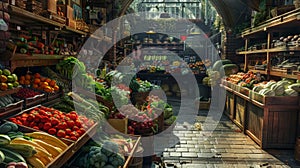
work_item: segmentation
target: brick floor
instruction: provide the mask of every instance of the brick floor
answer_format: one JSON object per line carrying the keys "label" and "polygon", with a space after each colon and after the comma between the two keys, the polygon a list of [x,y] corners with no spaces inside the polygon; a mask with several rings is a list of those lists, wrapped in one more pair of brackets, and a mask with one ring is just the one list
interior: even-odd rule
{"label": "brick floor", "polygon": [[[300,164],[293,159],[293,150],[276,150],[264,151],[252,140],[246,135],[237,131],[238,127],[233,123],[226,116],[222,116],[221,120],[211,135],[209,137],[209,132],[210,126],[206,131],[205,129],[200,131],[194,129],[190,130],[187,128],[195,124],[191,122],[189,126],[177,124],[173,132],[179,139],[179,143],[178,143],[172,147],[165,149],[162,154],[164,162],[178,167],[195,168],[235,168],[263,168],[296,167],[300,167]],[[202,110],[195,119],[195,122],[203,123],[206,119],[207,112]]]}

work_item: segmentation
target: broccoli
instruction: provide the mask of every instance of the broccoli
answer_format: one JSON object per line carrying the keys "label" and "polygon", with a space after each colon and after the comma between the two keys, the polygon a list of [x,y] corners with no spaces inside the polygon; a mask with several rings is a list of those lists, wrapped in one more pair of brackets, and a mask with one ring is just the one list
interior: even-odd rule
{"label": "broccoli", "polygon": [[110,156],[115,153],[118,153],[119,152],[119,148],[117,144],[113,142],[109,141],[105,141],[102,147],[102,153],[109,157]]}

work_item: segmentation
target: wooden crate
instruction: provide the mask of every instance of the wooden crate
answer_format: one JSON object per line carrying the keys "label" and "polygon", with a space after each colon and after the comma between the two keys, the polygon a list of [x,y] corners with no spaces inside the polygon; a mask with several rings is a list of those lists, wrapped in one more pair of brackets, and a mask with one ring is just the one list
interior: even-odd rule
{"label": "wooden crate", "polygon": [[297,128],[298,122],[297,118],[299,111],[299,96],[292,97],[276,96],[270,97],[264,97],[263,102],[265,103],[251,102],[247,102],[247,115],[248,113],[247,122],[247,129],[246,133],[258,143],[263,148],[294,148],[295,142],[297,135]]}
{"label": "wooden crate", "polygon": [[244,130],[245,126],[245,122],[246,110],[246,100],[245,100],[242,98],[238,96],[236,96],[235,103],[235,114],[234,121],[237,126],[242,130]]}
{"label": "wooden crate", "polygon": [[[65,142],[68,146],[68,148],[58,155],[52,162],[47,165],[46,166],[46,167],[53,168],[62,167],[78,150],[92,137],[96,134],[96,131],[99,126],[98,127],[98,123],[96,123],[88,129],[81,137],[79,137],[77,141],[72,141],[67,139],[61,138],[60,139]],[[13,115],[16,116],[20,115],[26,112],[28,112],[37,107],[40,107],[40,105],[38,105],[20,112],[20,113]],[[22,128],[22,131],[27,130],[31,130],[30,132],[36,131],[40,131],[41,130],[36,130],[32,128],[18,125],[18,126]]]}
{"label": "wooden crate", "polygon": [[0,117],[3,119],[14,115],[22,111],[23,107],[23,104],[24,100],[20,100],[7,106],[2,108],[0,108]]}
{"label": "wooden crate", "polygon": [[234,119],[235,113],[235,96],[232,92],[228,91],[226,91],[226,101],[225,106],[226,110],[225,108],[225,113],[230,119]]}
{"label": "wooden crate", "polygon": [[109,119],[107,120],[108,122],[111,127],[107,126],[109,127],[106,127],[106,131],[110,133],[110,132],[115,133],[116,131],[117,129],[117,131],[125,134],[127,133],[128,123],[128,118],[123,118],[125,119]]}

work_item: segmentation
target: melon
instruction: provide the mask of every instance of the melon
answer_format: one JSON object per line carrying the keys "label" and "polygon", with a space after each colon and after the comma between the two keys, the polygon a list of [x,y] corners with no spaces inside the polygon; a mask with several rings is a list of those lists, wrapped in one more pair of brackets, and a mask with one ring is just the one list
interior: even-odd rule
{"label": "melon", "polygon": [[223,60],[219,60],[215,62],[212,69],[215,71],[217,71],[224,65],[233,63],[230,61],[232,60],[225,59]]}

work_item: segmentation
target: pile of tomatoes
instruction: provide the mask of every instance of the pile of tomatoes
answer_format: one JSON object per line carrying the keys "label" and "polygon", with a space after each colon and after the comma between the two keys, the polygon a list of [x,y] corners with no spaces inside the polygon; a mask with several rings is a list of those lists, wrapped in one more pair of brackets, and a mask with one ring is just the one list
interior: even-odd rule
{"label": "pile of tomatoes", "polygon": [[68,113],[65,113],[55,109],[42,106],[33,109],[26,113],[26,112],[18,116],[10,118],[9,120],[17,124],[26,126],[37,130],[41,130],[47,132],[52,135],[56,135],[57,137],[69,139],[75,141],[82,135],[86,132],[86,130],[95,124],[94,121],[84,116],[78,115],[76,111],[72,111]]}

